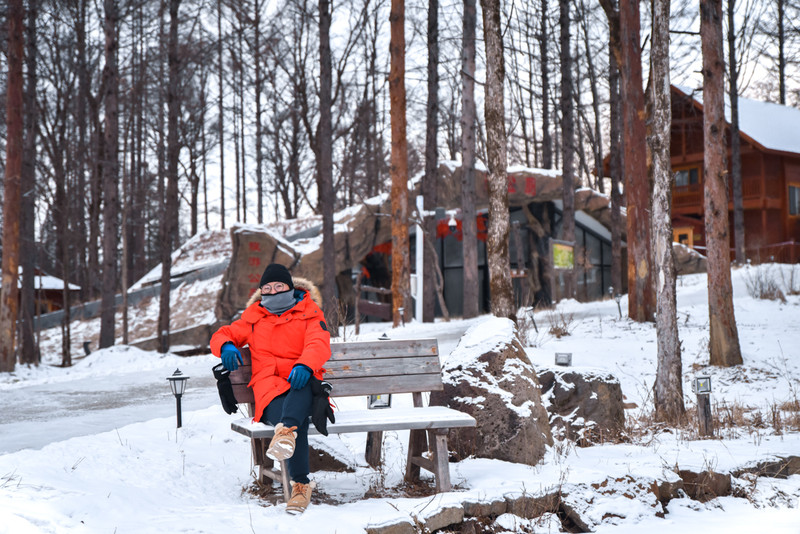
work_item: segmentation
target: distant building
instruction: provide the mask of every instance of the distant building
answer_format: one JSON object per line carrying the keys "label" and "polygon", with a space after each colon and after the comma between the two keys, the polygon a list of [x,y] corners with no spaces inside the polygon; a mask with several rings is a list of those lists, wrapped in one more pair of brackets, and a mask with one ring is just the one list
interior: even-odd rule
{"label": "distant building", "polygon": [[[775,261],[793,263],[800,262],[800,109],[740,97],[739,106],[745,239],[747,258],[756,261]],[[674,240],[704,252],[705,245],[703,195],[703,115],[702,92],[672,86],[672,114],[671,159],[675,180],[672,203],[672,219]],[[731,247],[734,243],[732,181],[729,177],[729,216]],[[730,121],[730,108],[726,101],[726,119]],[[728,148],[731,136],[728,132]]]}
{"label": "distant building", "polygon": [[[47,313],[58,310],[63,309],[64,305],[64,284],[63,280],[45,273],[39,269],[36,269],[34,282],[36,305],[36,313]],[[71,283],[68,286],[69,298],[71,302],[77,301],[80,290],[80,287]],[[22,280],[22,267],[19,268],[18,286],[21,288]]]}

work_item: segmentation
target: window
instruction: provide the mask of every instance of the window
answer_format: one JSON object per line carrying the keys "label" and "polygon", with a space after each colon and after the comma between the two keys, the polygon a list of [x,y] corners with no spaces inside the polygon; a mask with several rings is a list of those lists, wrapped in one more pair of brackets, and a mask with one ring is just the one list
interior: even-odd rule
{"label": "window", "polygon": [[789,185],[789,214],[793,216],[800,216],[800,185]]}
{"label": "window", "polygon": [[699,169],[695,167],[696,168],[683,169],[675,171],[675,187],[685,187],[699,183]]}

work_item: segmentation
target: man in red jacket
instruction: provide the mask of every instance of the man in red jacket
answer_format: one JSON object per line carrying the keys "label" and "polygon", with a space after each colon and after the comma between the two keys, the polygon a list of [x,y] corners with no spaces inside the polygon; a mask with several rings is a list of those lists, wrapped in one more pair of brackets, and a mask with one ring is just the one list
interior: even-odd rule
{"label": "man in red jacket", "polygon": [[271,264],[265,269],[260,282],[260,293],[256,292],[239,319],[230,325],[221,327],[211,338],[210,347],[213,354],[221,357],[224,366],[231,371],[236,370],[242,362],[238,347],[249,345],[252,358],[252,376],[249,386],[253,389],[255,400],[255,420],[275,425],[275,434],[267,451],[268,456],[276,460],[288,460],[289,474],[292,481],[292,495],[286,510],[295,514],[304,512],[308,505],[315,484],[308,479],[309,463],[308,430],[312,404],[312,395],[309,379],[313,376],[321,380],[324,372],[323,365],[331,356],[330,337],[319,301],[319,292],[312,282],[302,279],[293,279],[288,270],[280,264]]}

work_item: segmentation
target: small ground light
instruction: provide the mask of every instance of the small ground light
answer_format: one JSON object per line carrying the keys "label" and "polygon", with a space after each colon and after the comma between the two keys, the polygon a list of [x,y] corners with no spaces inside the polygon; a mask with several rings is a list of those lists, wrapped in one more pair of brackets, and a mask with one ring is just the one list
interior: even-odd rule
{"label": "small ground light", "polygon": [[181,402],[181,398],[185,391],[186,385],[186,381],[191,377],[185,376],[178,368],[170,377],[166,377],[169,382],[172,392],[176,399],[177,424],[177,428],[182,427]]}
{"label": "small ground light", "polygon": [[561,366],[570,366],[572,362],[572,353],[565,353],[556,352],[555,355],[555,364]]}
{"label": "small ground light", "polygon": [[377,395],[370,395],[368,401],[368,409],[374,409],[391,408],[391,394],[379,394]]}
{"label": "small ground light", "polygon": [[707,394],[711,393],[711,376],[696,376],[694,383],[694,389],[696,394]]}

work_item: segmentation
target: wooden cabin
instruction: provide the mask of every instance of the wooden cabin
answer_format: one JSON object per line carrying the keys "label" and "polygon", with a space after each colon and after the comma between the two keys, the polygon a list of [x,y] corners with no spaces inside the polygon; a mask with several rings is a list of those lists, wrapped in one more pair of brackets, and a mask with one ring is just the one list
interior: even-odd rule
{"label": "wooden cabin", "polygon": [[[773,261],[791,263],[800,262],[800,109],[748,99],[740,98],[739,103],[743,200],[746,250],[748,259],[754,262]],[[703,116],[702,91],[672,86],[672,101],[671,162],[675,177],[672,204],[672,221],[675,240],[704,252],[705,240],[703,215]],[[732,255],[734,243],[732,185],[729,179],[729,218]],[[730,108],[726,101],[726,119],[730,120]],[[730,158],[730,132],[728,132],[728,153]]]}

